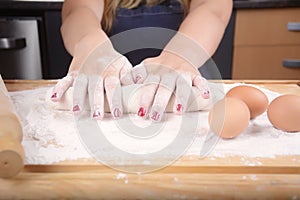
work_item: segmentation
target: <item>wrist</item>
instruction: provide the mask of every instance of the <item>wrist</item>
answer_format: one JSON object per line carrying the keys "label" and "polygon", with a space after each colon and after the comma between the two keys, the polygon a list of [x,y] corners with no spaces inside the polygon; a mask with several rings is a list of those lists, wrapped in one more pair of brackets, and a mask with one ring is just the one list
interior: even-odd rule
{"label": "wrist", "polygon": [[172,52],[166,51],[168,50],[163,50],[159,56],[151,58],[146,59],[144,62],[146,65],[151,64],[156,64],[151,66],[160,66],[159,69],[159,70],[163,70],[161,68],[161,66],[164,66],[165,70],[168,71],[175,71],[179,73],[184,73],[186,72],[194,74],[199,74],[199,71],[197,67],[195,67],[185,59],[179,55]]}
{"label": "wrist", "polygon": [[179,32],[170,40],[170,41],[166,46],[164,50],[164,52],[169,52],[179,57],[187,63],[188,63],[194,67],[197,68],[201,67],[209,58],[210,57],[209,55],[204,48],[191,38]]}
{"label": "wrist", "polygon": [[89,60],[93,60],[91,64],[96,63],[97,58],[104,57],[115,57],[119,54],[115,51],[111,42],[107,36],[102,29],[99,28],[82,37],[77,43],[76,45],[75,45],[73,58],[69,71],[79,71],[82,66],[87,62],[89,62]]}
{"label": "wrist", "polygon": [[173,69],[179,69],[180,67],[181,66],[186,64],[188,62],[183,58],[181,56],[169,51],[164,49],[158,57],[158,59],[160,62],[160,63]]}
{"label": "wrist", "polygon": [[101,28],[97,28],[85,35],[75,44],[74,49],[74,55],[79,54],[89,53],[99,45],[105,42],[109,42],[110,43],[109,39],[105,33]]}

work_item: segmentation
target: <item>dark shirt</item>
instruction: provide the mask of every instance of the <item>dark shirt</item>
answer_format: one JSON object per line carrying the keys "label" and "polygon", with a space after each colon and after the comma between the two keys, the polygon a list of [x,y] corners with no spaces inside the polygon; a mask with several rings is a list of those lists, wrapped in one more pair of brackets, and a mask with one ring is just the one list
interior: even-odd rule
{"label": "dark shirt", "polygon": [[[133,66],[138,64],[146,58],[151,57],[158,56],[163,48],[175,34],[183,20],[184,16],[184,10],[181,4],[175,0],[168,0],[158,5],[152,6],[146,6],[144,2],[136,8],[132,9],[129,9],[118,7],[115,18],[114,18],[111,30],[108,34],[110,37],[115,49],[127,57]],[[156,27],[156,29],[141,29],[146,27]]]}

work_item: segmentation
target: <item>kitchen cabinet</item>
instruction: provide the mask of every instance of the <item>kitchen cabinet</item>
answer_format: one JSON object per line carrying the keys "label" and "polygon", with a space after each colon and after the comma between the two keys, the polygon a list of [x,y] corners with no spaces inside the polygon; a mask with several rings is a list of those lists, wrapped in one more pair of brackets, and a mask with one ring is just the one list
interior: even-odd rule
{"label": "kitchen cabinet", "polygon": [[237,79],[300,79],[300,8],[273,8],[271,9],[248,9],[238,10],[236,14],[235,33],[234,40],[233,61],[232,78]]}

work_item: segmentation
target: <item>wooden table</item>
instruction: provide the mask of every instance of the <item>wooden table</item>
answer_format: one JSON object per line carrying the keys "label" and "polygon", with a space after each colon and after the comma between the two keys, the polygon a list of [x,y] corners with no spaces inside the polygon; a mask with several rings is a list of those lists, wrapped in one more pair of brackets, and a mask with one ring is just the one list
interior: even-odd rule
{"label": "wooden table", "polygon": [[[154,173],[144,174],[122,174],[109,168],[92,161],[83,160],[72,162],[67,162],[50,165],[27,165],[19,175],[12,179],[6,180],[0,178],[0,199],[16,198],[29,199],[69,198],[86,199],[166,199],[265,199],[300,199],[300,156],[293,156],[277,157],[274,159],[253,159],[262,163],[260,166],[251,166],[242,164],[238,158],[234,157],[211,159],[208,158],[200,159],[191,156],[182,158],[171,166],[165,168]],[[227,83],[243,82],[260,85],[271,90],[283,93],[291,93],[300,95],[299,81],[223,81]],[[43,86],[52,85],[56,81],[6,81],[7,88],[11,91],[29,89]]]}

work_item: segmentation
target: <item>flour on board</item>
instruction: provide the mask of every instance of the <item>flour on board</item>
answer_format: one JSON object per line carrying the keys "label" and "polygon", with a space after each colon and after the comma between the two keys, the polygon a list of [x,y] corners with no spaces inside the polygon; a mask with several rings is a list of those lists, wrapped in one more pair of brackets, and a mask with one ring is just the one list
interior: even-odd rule
{"label": "flour on board", "polygon": [[[49,87],[17,92],[9,92],[22,124],[24,133],[22,143],[24,147],[26,156],[26,164],[47,164],[56,163],[67,160],[91,159],[91,156],[82,144],[76,128],[76,125],[71,111],[61,111],[55,110],[45,103],[45,95]],[[210,148],[207,155],[213,159],[215,157],[238,156],[256,158],[272,158],[277,156],[294,155],[300,155],[300,133],[288,133],[275,129],[270,123],[267,118],[266,113],[262,115],[250,122],[249,126],[241,135],[234,139],[230,140],[218,139]],[[197,128],[197,133],[195,138],[190,147],[186,150],[185,155],[198,156],[205,146],[207,133],[209,129],[207,121],[208,111],[203,111],[190,114],[197,116],[202,123]],[[167,114],[168,122],[168,127],[176,126],[180,117],[172,114]],[[124,144],[121,137],[116,145],[120,145],[121,148],[129,148],[130,151],[135,151],[134,147],[136,142],[134,140],[129,143]],[[114,130],[115,122],[109,118],[102,122],[106,128]],[[268,97],[270,101],[280,94],[272,92],[263,88],[260,88]],[[154,146],[157,146],[161,143],[157,141],[152,145],[145,145],[139,146],[141,152],[146,152]],[[163,132],[171,137],[174,132],[174,128],[168,128]],[[240,84],[224,84],[224,88],[225,92],[231,88]],[[126,115],[122,118],[130,118],[130,120],[141,120],[131,115]],[[145,127],[148,122],[143,122]],[[167,141],[160,141],[162,143]]]}

